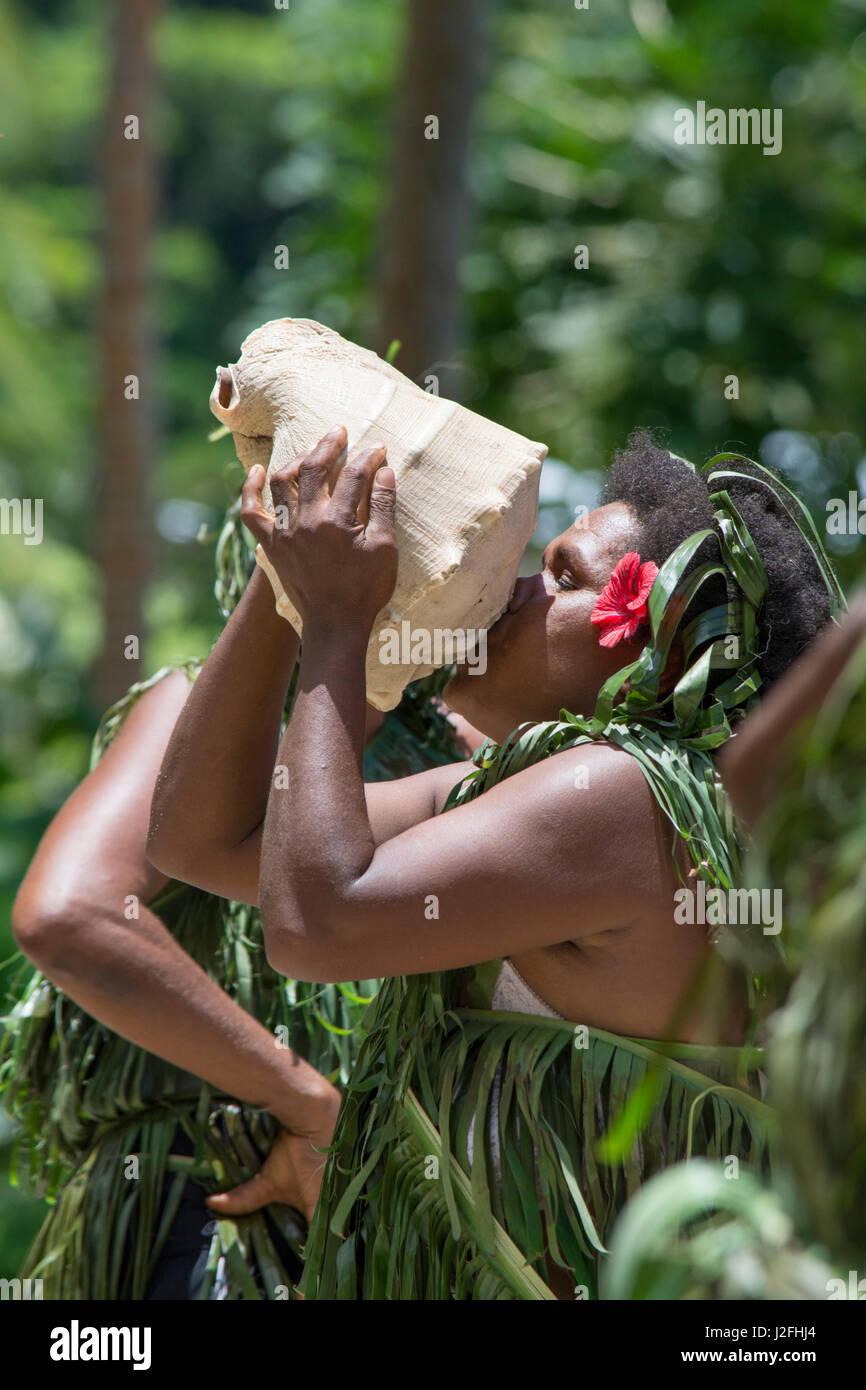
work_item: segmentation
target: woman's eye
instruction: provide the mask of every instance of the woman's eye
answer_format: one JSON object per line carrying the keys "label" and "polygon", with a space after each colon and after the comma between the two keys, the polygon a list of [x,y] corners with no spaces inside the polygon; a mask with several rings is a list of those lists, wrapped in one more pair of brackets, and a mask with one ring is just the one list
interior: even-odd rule
{"label": "woman's eye", "polygon": [[569,581],[568,577],[563,574],[556,578],[556,585],[559,589],[568,590],[572,590],[576,588],[575,584]]}

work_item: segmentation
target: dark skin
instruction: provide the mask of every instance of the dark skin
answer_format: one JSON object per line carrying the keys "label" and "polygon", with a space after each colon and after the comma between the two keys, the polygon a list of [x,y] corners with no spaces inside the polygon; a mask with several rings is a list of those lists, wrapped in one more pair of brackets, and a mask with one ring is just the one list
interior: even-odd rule
{"label": "dark skin", "polygon": [[[602,743],[571,750],[515,775],[466,806],[438,816],[450,789],[470,765],[458,764],[376,787],[363,785],[364,657],[374,619],[393,591],[397,561],[393,530],[395,486],[382,449],[343,462],[346,432],[338,429],[300,460],[288,461],[270,480],[275,502],[290,520],[279,528],[261,505],[264,470],[252,469],[245,488],[243,519],[268,556],[303,620],[304,636],[297,697],[288,729],[278,750],[278,714],[286,691],[277,653],[262,650],[254,592],[248,592],[199,678],[171,739],[154,802],[150,854],[165,869],[201,884],[218,856],[221,891],[260,902],[269,957],[277,970],[301,978],[330,981],[458,968],[506,955],[552,1007],[573,1021],[644,1037],[666,1036],[681,995],[709,949],[703,932],[675,924],[671,834],[634,759]],[[525,719],[555,718],[562,707],[591,713],[600,684],[638,655],[646,635],[603,649],[588,616],[619,558],[637,545],[638,526],[627,506],[614,504],[598,509],[548,547],[543,572],[519,583],[508,614],[490,633],[486,674],[458,673],[445,694],[450,706],[499,741]],[[740,1041],[746,1020],[735,1012],[724,1023],[722,1041]],[[696,1017],[677,1023],[677,1037],[703,1040]],[[272,786],[274,761],[288,768],[288,786]],[[433,895],[439,917],[424,915]]]}
{"label": "dark skin", "polygon": [[[189,694],[189,680],[180,672],[167,677],[139,698],[106,754],[70,796],[47,830],[17,894],[12,916],[12,928],[19,948],[42,972],[92,1016],[133,1043],[216,1086],[222,1092],[270,1111],[284,1126],[262,1167],[249,1181],[207,1200],[217,1215],[240,1215],[277,1201],[293,1206],[312,1219],[325,1159],[318,1150],[329,1145],[339,1104],[339,1092],[290,1049],[275,1046],[275,1037],[228,996],[179,945],[148,905],[170,880],[148,861],[145,851],[151,802],[157,775],[173,726]],[[279,641],[288,669],[296,660],[298,644],[292,629],[281,620],[263,591],[260,609],[264,637]],[[381,726],[382,713],[366,708],[365,739]],[[458,737],[480,742],[479,734],[462,721]],[[136,897],[138,917],[126,916],[129,895]]]}
{"label": "dark skin", "polygon": [[[288,1048],[276,1048],[274,1036],[221,990],[178,944],[148,905],[169,880],[146,859],[145,846],[150,804],[157,772],[172,728],[190,687],[181,673],[166,678],[141,697],[97,767],[78,786],[47,829],[14,903],[12,925],[19,948],[44,974],[91,1015],[132,1042],[215,1085],[225,1093],[270,1111],[284,1127],[260,1171],[235,1189],[207,1199],[216,1215],[240,1215],[277,1201],[293,1206],[312,1219],[325,1160],[319,1149],[330,1144],[340,1095],[328,1081]],[[130,894],[138,899],[138,917],[126,917]]]}

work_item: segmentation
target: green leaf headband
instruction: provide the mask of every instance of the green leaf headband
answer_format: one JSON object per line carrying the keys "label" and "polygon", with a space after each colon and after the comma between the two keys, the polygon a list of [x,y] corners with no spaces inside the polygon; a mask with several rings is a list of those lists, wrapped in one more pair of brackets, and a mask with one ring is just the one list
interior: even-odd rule
{"label": "green leaf headband", "polygon": [[[725,487],[726,481],[741,480],[765,486],[774,494],[800,532],[827,587],[835,619],[848,606],[809,511],[789,487],[766,468],[737,454],[718,454],[701,468],[714,505],[716,529],[706,527],[684,540],[661,567],[647,601],[651,635],[639,658],[613,675],[601,689],[590,727],[597,736],[612,723],[640,722],[697,749],[713,749],[731,736],[729,717],[734,710],[744,714],[753,702],[761,685],[757,646],[759,613],[769,588],[767,577],[748,528]],[[683,615],[700,588],[715,575],[723,577],[728,599],[702,613],[679,631]],[[661,697],[658,687],[672,643],[679,632],[686,669],[671,693]],[[684,573],[700,545],[711,536],[718,542],[719,556],[688,575]],[[712,672],[728,669],[729,678],[708,690]],[[720,465],[745,463],[756,469],[755,475]],[[630,689],[618,703],[613,703],[627,681]],[[691,461],[679,459],[696,472]]]}

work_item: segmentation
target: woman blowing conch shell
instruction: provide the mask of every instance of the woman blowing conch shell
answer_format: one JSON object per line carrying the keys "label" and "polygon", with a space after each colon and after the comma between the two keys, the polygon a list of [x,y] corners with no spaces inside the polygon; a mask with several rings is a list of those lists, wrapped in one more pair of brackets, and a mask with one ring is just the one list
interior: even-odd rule
{"label": "woman blowing conch shell", "polygon": [[[389,466],[389,440],[352,450],[335,401],[332,427],[313,448],[270,472],[270,495],[288,523],[278,527],[265,504],[265,467],[249,469],[243,517],[304,627],[293,716],[280,742],[280,715],[291,670],[277,644],[260,640],[274,600],[265,574],[257,574],[198,679],[171,739],[154,805],[150,854],[166,871],[261,907],[269,959],[278,971],[314,981],[386,975],[343,1103],[307,1253],[306,1296],[428,1298],[593,1296],[608,1227],[643,1176],[690,1153],[731,1154],[758,1166],[767,1146],[768,1111],[747,1079],[760,1058],[739,1052],[750,1022],[746,989],[732,988],[718,1016],[708,1021],[688,986],[720,963],[713,924],[676,921],[676,891],[686,884],[738,885],[739,850],[712,760],[744,708],[789,665],[840,605],[838,585],[774,476],[745,460],[715,460],[700,471],[637,434],[613,464],[604,504],[549,544],[539,573],[519,579],[505,615],[491,628],[484,675],[459,667],[444,693],[448,704],[496,741],[477,758],[381,786],[364,786],[361,767],[369,636],[393,598],[401,556],[396,525],[405,478]],[[665,1083],[642,1095],[640,1132],[600,1161],[596,1141],[615,1128],[653,1059]],[[511,964],[495,1003],[524,1000],[524,1013],[489,1008],[503,958]],[[707,1092],[722,1081],[726,1103],[714,1105]]]}

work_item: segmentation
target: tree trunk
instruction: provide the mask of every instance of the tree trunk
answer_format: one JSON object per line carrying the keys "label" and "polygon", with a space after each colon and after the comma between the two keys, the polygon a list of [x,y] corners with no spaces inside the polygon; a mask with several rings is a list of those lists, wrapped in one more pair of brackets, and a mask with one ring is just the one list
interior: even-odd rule
{"label": "tree trunk", "polygon": [[[380,352],[395,338],[402,343],[395,365],[424,386],[424,375],[436,375],[442,395],[459,395],[459,380],[452,359],[460,337],[458,265],[467,215],[466,170],[471,123],[482,72],[484,0],[410,0],[407,38],[394,161],[391,199],[382,239]],[[434,116],[438,122],[438,138],[431,138]]]}
{"label": "tree trunk", "polygon": [[102,650],[94,671],[94,695],[101,708],[118,697],[141,674],[136,645],[143,641],[143,597],[149,569],[150,506],[149,478],[155,447],[155,381],[150,302],[150,247],[156,214],[157,184],[153,123],[155,78],[151,46],[161,0],[126,0],[112,8],[111,77],[101,156],[101,171],[104,194],[103,254],[104,276],[99,339],[100,365],[100,413],[96,552],[102,572],[104,633]]}

